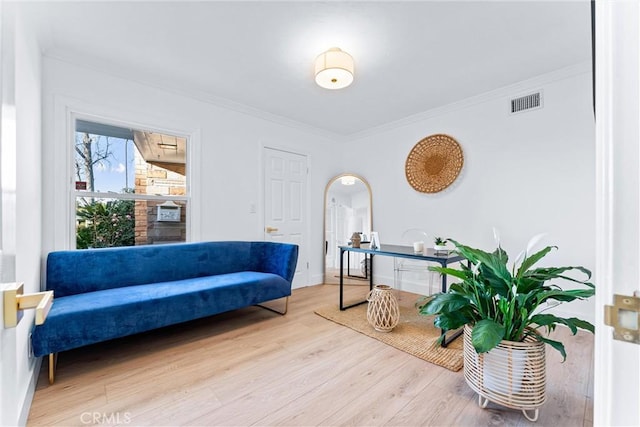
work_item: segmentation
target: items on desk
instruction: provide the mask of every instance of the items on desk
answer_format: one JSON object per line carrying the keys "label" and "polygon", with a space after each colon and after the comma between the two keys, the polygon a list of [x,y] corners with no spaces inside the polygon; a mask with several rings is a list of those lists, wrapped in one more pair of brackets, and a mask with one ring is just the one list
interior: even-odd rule
{"label": "items on desk", "polygon": [[354,232],[351,237],[351,246],[355,248],[360,248],[361,240],[361,233],[359,232]]}
{"label": "items on desk", "polygon": [[371,232],[370,249],[371,249],[375,250],[380,249],[380,242],[378,232],[371,231],[373,232]]}

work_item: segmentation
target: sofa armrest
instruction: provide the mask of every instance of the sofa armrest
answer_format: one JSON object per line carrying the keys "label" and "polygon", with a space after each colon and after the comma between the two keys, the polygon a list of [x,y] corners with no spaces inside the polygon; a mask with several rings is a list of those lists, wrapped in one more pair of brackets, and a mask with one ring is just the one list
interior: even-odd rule
{"label": "sofa armrest", "polygon": [[256,262],[255,267],[257,271],[276,274],[282,277],[289,282],[292,282],[296,268],[298,255],[298,245],[292,244],[272,242],[253,242],[251,250],[252,257]]}

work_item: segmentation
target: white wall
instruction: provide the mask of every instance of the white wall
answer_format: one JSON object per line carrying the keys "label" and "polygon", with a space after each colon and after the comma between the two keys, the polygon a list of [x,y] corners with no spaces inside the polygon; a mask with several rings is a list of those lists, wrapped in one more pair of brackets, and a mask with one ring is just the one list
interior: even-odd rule
{"label": "white wall", "polygon": [[[543,232],[549,233],[545,243],[559,246],[559,250],[547,257],[549,265],[581,265],[593,269],[595,262],[594,225],[594,194],[595,172],[594,124],[591,93],[591,74],[586,67],[576,67],[551,74],[407,120],[401,126],[375,129],[344,147],[346,158],[366,158],[366,170],[359,171],[370,183],[373,195],[373,221],[383,243],[400,243],[403,230],[420,227],[432,235],[451,237],[463,243],[488,249],[494,249],[493,226],[500,231],[503,248],[515,258],[533,235]],[[424,137],[437,133],[448,134],[458,141],[464,153],[464,166],[460,177],[451,187],[438,194],[425,194],[414,191],[405,178],[405,160],[413,146]],[[541,88],[544,94],[543,109],[509,115],[508,104],[510,97],[528,93]],[[593,322],[594,303],[578,301],[561,307]],[[392,261],[378,256],[375,269],[378,280],[392,282]]]}
{"label": "white wall", "polygon": [[[43,208],[46,213],[43,230],[44,252],[66,248],[69,238],[67,213],[70,205],[59,202],[68,198],[64,171],[70,165],[66,157],[65,122],[70,110],[105,116],[112,119],[126,120],[144,127],[161,127],[170,130],[180,130],[196,135],[196,153],[190,166],[200,172],[192,180],[194,195],[192,209],[199,219],[192,240],[263,240],[261,146],[287,149],[307,155],[311,174],[308,179],[309,212],[310,284],[321,283],[323,271],[322,243],[323,197],[326,181],[335,174],[335,165],[329,160],[335,142],[304,129],[294,128],[220,107],[192,98],[54,59],[44,57],[43,110],[44,129],[43,154],[45,158],[54,160],[43,165],[45,198]],[[249,213],[250,203],[259,206],[257,213]]]}

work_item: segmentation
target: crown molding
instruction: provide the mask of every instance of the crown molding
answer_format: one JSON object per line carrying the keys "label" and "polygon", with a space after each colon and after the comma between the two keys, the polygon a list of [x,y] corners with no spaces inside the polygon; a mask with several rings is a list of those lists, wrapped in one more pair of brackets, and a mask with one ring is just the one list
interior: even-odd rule
{"label": "crown molding", "polygon": [[348,142],[354,141],[378,134],[383,133],[418,122],[467,108],[476,105],[497,99],[513,96],[543,85],[551,83],[587,73],[591,73],[591,61],[586,61],[566,67],[506,86],[445,105],[428,110],[394,121],[390,122],[359,132],[349,135]]}
{"label": "crown molding", "polygon": [[164,91],[242,114],[325,138],[336,143],[347,143],[389,131],[418,122],[500,98],[512,96],[532,88],[591,72],[591,61],[586,61],[553,71],[542,75],[445,105],[414,114],[398,120],[386,123],[361,131],[349,134],[339,134],[279,115],[267,112],[263,110],[203,91],[180,88],[170,83],[139,78],[138,76],[118,72],[112,69],[105,63],[103,68],[98,64],[83,64],[79,55],[49,51],[43,54],[44,57],[100,73],[132,82],[158,90]]}
{"label": "crown molding", "polygon": [[90,64],[82,63],[81,56],[73,54],[48,51],[42,55],[43,57],[86,69],[116,78],[122,79],[151,88],[198,101],[221,108],[229,110],[280,125],[313,134],[317,136],[329,139],[333,142],[346,142],[346,136],[323,129],[279,115],[275,114],[241,103],[200,90],[193,90],[177,87],[169,82],[162,82],[155,80],[143,79],[135,75],[120,73],[110,68],[106,62],[103,69],[99,64]]}

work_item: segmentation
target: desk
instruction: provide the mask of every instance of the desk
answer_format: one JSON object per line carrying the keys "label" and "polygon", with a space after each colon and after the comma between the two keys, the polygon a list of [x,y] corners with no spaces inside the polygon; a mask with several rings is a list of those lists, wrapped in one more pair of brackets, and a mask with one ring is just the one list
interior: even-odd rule
{"label": "desk", "polygon": [[[445,252],[436,252],[431,248],[427,248],[425,253],[415,253],[412,247],[406,246],[382,244],[379,249],[361,248],[356,248],[349,246],[339,246],[340,252],[340,300],[339,304],[340,310],[345,310],[352,307],[367,303],[367,300],[361,301],[345,306],[344,303],[344,252],[358,252],[363,253],[371,259],[368,273],[370,290],[373,289],[373,258],[376,256],[386,256],[400,258],[407,258],[417,260],[434,262],[439,264],[443,267],[447,267],[448,264],[464,261],[464,257],[453,253],[449,251]],[[443,339],[442,346],[444,347],[462,333],[461,329],[447,339]],[[447,275],[443,274],[441,281],[441,292],[447,292]]]}

